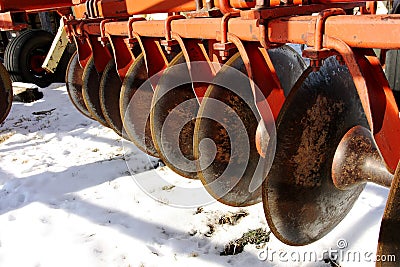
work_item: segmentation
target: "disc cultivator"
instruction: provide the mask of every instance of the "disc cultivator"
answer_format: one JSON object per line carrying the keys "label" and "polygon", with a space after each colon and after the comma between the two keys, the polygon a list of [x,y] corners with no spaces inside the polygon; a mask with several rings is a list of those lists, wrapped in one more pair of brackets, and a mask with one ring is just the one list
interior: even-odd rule
{"label": "disc cultivator", "polygon": [[[68,92],[73,103],[82,114],[99,122],[135,144],[147,154],[161,158],[174,172],[191,179],[200,179],[207,191],[220,202],[234,206],[245,206],[263,202],[266,217],[273,234],[287,245],[305,245],[320,239],[335,227],[349,211],[367,182],[374,182],[391,189],[380,232],[378,254],[394,254],[399,258],[400,197],[399,190],[400,126],[399,111],[382,68],[383,59],[376,56],[372,48],[385,50],[400,49],[400,15],[374,15],[375,4],[370,2],[339,0],[283,1],[245,1],[241,0],[197,1],[181,0],[177,1],[157,0],[139,1],[73,0],[73,15],[65,16],[65,25],[70,41],[76,44],[77,52],[71,59],[66,76]],[[309,67],[287,43],[307,45],[302,55],[310,60]],[[152,13],[168,13],[165,20],[151,20],[144,17]],[[361,13],[354,16],[355,7]]]}

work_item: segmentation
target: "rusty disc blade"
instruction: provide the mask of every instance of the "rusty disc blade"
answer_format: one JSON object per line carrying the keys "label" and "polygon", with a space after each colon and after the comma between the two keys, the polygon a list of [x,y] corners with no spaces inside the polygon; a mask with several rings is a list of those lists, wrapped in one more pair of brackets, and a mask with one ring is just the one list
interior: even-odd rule
{"label": "rusty disc blade", "polygon": [[197,179],[197,172],[193,152],[193,139],[195,120],[199,108],[199,104],[194,93],[189,72],[182,52],[172,60],[160,79],[156,89],[154,93],[150,119],[151,131],[153,139],[159,155],[165,164],[175,172],[182,176],[193,179]]}
{"label": "rusty disc blade", "polygon": [[97,121],[104,126],[109,127],[108,123],[105,119],[101,109],[99,91],[101,74],[98,73],[95,67],[93,57],[91,57],[88,62],[84,69],[82,79],[82,90],[84,102],[88,110],[93,118]]}
{"label": "rusty disc blade", "polygon": [[[195,155],[198,160],[198,175],[207,191],[218,201],[231,206],[244,206],[258,203],[261,199],[261,192],[259,188],[249,193],[249,185],[259,164],[260,157],[255,147],[255,135],[260,117],[257,111],[248,79],[243,62],[237,53],[227,62],[216,76],[214,82],[209,87],[201,103],[196,124],[194,138],[194,147]],[[225,79],[234,79],[242,91],[217,85],[226,83]],[[262,172],[258,175],[263,176]]]}
{"label": "rusty disc blade", "polygon": [[[398,260],[400,257],[400,191],[400,163],[399,163],[396,170],[391,186],[384,214],[382,219],[380,232],[377,253],[380,257],[381,261],[377,261],[376,266],[383,267],[381,266],[389,267],[393,267],[398,266]],[[387,257],[393,257],[390,259]]]}
{"label": "rusty disc blade", "polygon": [[[233,206],[248,206],[261,201],[261,184],[266,175],[267,169],[267,162],[272,160],[268,157],[262,158],[257,151],[255,139],[260,117],[255,104],[249,80],[247,76],[244,63],[237,53],[223,67],[209,87],[201,104],[196,122],[194,138],[194,150],[198,165],[198,175],[208,192],[219,201],[225,204]],[[306,66],[297,53],[285,47],[275,53],[276,49],[268,51],[277,71],[283,71],[287,75],[280,74],[282,82],[289,91]],[[288,66],[293,58],[297,62],[294,66],[296,71],[288,72],[281,64]],[[282,56],[287,58],[276,63],[273,61]],[[259,185],[254,188],[254,184]]]}
{"label": "rusty disc blade", "polygon": [[290,46],[285,45],[280,47],[268,50],[269,55],[273,64],[285,95],[287,97],[290,91],[299,78],[305,70],[307,66],[302,57]]}
{"label": "rusty disc blade", "polygon": [[77,110],[87,117],[93,119],[91,115],[86,106],[83,98],[82,87],[83,68],[80,65],[78,56],[76,51],[72,56],[68,65],[66,72],[66,85],[68,94],[71,101]]}
{"label": "rusty disc blade", "polygon": [[125,78],[122,84],[120,96],[120,112],[123,124],[123,136],[125,136],[144,152],[152,156],[158,157],[158,153],[153,142],[150,129],[150,113],[153,94],[153,89],[148,78],[146,64],[143,55],[140,55],[135,61],[129,69]]}
{"label": "rusty disc blade", "polygon": [[3,64],[0,64],[0,123],[1,123],[5,120],[9,113],[12,105],[13,93],[12,87],[12,83],[9,75]]}
{"label": "rusty disc blade", "polygon": [[266,180],[263,185],[263,201],[265,214],[270,227],[273,232],[282,242],[292,245],[305,245],[318,240],[334,228],[347,214],[363,189],[365,185],[360,185],[345,191],[339,190],[334,186],[331,175],[332,161],[338,144],[349,129],[356,125],[369,128],[351,76],[345,66],[340,66],[334,57],[327,59],[319,71],[311,73],[298,88],[294,88],[290,93],[279,115],[277,122],[277,143],[275,159]]}
{"label": "rusty disc blade", "polygon": [[122,83],[120,78],[116,69],[116,65],[113,57],[108,63],[105,68],[102,75],[99,88],[101,110],[104,117],[108,124],[118,135],[122,136],[122,121],[120,113],[120,108],[119,106],[121,89]]}

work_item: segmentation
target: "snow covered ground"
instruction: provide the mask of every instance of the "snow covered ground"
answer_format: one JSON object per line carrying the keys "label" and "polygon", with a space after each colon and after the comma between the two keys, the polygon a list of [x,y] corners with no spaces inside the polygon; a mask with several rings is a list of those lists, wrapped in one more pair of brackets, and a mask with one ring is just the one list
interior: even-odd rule
{"label": "snow covered ground", "polygon": [[[81,115],[71,104],[63,84],[54,84],[43,90],[44,98],[31,104],[15,103],[8,118],[0,127],[0,266],[33,266],[38,267],[69,266],[224,266],[337,266],[314,258],[299,262],[303,255],[316,255],[320,260],[327,250],[360,253],[360,260],[349,260],[337,252],[339,266],[373,266],[381,218],[385,204],[388,190],[374,185],[368,185],[349,215],[330,233],[320,241],[304,247],[289,247],[278,241],[272,234],[265,246],[247,245],[242,253],[231,256],[219,256],[226,244],[257,228],[268,229],[261,204],[242,209],[229,207],[217,202],[200,208],[178,208],[156,201],[138,187],[137,180],[146,181],[148,190],[155,194],[163,195],[167,203],[174,198],[175,188],[156,183],[153,177],[164,177],[169,181],[188,183],[185,179],[174,174],[165,167],[153,168],[158,162],[149,158],[132,145],[125,143],[112,131]],[[221,218],[228,218],[233,213],[248,214],[232,226]]]}

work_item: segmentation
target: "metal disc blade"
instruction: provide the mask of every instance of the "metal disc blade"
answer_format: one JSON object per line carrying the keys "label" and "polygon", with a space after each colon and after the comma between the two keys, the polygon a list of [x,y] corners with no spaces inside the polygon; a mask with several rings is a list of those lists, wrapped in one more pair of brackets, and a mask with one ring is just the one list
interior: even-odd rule
{"label": "metal disc blade", "polygon": [[[242,59],[238,53],[229,60],[217,75],[207,91],[199,110],[194,137],[194,144],[196,159],[198,159],[198,174],[205,187],[211,195],[219,201],[228,205],[237,206],[246,206],[261,202],[261,184],[266,175],[268,162],[272,162],[272,157],[261,157],[257,151],[255,138],[260,119],[254,100],[251,88]],[[286,90],[290,90],[306,67],[298,53],[285,46],[279,49],[274,49],[267,51]],[[288,66],[293,66],[294,71],[287,72]],[[230,86],[220,86],[226,84]]]}
{"label": "metal disc blade", "polygon": [[100,83],[99,89],[101,110],[104,117],[108,124],[118,135],[122,136],[122,121],[120,113],[120,108],[119,106],[121,89],[122,83],[120,78],[116,69],[116,65],[114,59],[111,59],[104,69]]}
{"label": "metal disc blade", "polygon": [[13,93],[12,87],[12,83],[9,75],[7,71],[4,66],[0,63],[0,123],[1,123],[5,120],[9,113],[12,105]]}
{"label": "metal disc blade", "polygon": [[[381,267],[383,266],[388,267],[393,267],[398,266],[398,260],[400,257],[400,191],[400,163],[399,163],[392,182],[386,206],[381,225],[377,253],[380,257],[381,261],[377,261],[376,266]],[[392,256],[392,259],[387,258]]]}
{"label": "metal disc blade", "polygon": [[277,143],[275,159],[266,180],[263,185],[263,201],[265,214],[270,227],[274,234],[283,242],[292,245],[305,245],[321,238],[335,227],[346,215],[363,189],[363,184],[346,191],[339,190],[334,186],[331,175],[332,160],[339,142],[346,132],[355,125],[368,126],[362,107],[351,76],[345,66],[340,65],[333,57],[327,59],[319,71],[311,73],[298,88],[294,88],[290,93],[279,115],[277,122]]}
{"label": "metal disc blade", "polygon": [[66,83],[67,91],[71,101],[78,111],[87,117],[93,119],[85,104],[83,97],[82,88],[82,83],[83,69],[80,65],[78,56],[76,51],[72,56],[68,65],[66,72]]}
{"label": "metal disc blade", "polygon": [[280,82],[285,95],[287,97],[290,91],[298,79],[303,73],[307,66],[302,57],[292,48],[286,45],[273,49],[268,50],[268,53],[274,66],[275,70]]}
{"label": "metal disc blade", "polygon": [[95,67],[93,57],[91,57],[88,62],[84,69],[82,79],[83,83],[82,90],[84,102],[86,106],[92,117],[104,126],[109,127],[105,119],[101,109],[99,91],[101,74],[98,73]]}
{"label": "metal disc blade", "polygon": [[[194,138],[194,147],[195,155],[198,160],[198,175],[207,191],[218,201],[231,206],[245,206],[261,202],[261,190],[259,188],[249,193],[249,185],[258,167],[264,165],[259,162],[261,158],[256,150],[255,141],[255,135],[260,117],[257,111],[249,82],[242,59],[237,53],[223,66],[208,89],[201,103],[196,124]],[[234,88],[221,86],[218,84],[225,84],[229,79],[239,86]],[[263,172],[259,171],[258,176],[262,179]]]}
{"label": "metal disc blade", "polygon": [[150,119],[151,131],[155,145],[159,153],[160,157],[167,166],[180,175],[188,178],[197,179],[197,172],[193,152],[193,136],[195,124],[195,120],[199,108],[199,104],[194,93],[189,73],[186,62],[182,53],[180,53],[172,60],[160,79],[154,94]]}
{"label": "metal disc blade", "polygon": [[129,69],[121,87],[120,102],[120,111],[124,129],[123,130],[123,135],[127,134],[127,138],[133,142],[139,149],[152,156],[158,157],[158,153],[153,142],[150,129],[150,113],[153,94],[153,89],[148,78],[146,64],[143,55],[140,55],[135,61]]}

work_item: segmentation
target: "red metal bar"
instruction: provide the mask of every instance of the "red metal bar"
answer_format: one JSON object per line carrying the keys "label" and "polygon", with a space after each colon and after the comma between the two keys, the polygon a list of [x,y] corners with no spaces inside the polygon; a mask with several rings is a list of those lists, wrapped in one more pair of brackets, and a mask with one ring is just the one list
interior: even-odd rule
{"label": "red metal bar", "polygon": [[51,0],[53,1],[45,0],[32,0],[28,1],[18,0],[0,0],[0,12],[11,11],[21,11],[34,10],[49,9],[47,8],[55,9],[63,7],[67,7],[72,6],[72,4],[71,0]]}
{"label": "red metal bar", "polygon": [[[351,47],[364,48],[400,49],[400,44],[399,40],[400,32],[400,15],[381,15],[343,16],[339,15],[327,19],[325,23],[325,34],[341,40]],[[314,46],[314,40],[316,17],[312,16],[300,16],[296,17],[289,17],[274,19],[268,22],[267,28],[269,41],[273,43],[293,43],[306,44],[310,46]]]}
{"label": "red metal bar", "polygon": [[[400,35],[400,15],[381,15],[345,16],[339,15],[327,19],[325,23],[325,34],[342,40],[351,47],[366,48],[375,48],[400,49],[400,43],[398,39]],[[297,16],[269,20],[265,28],[267,39],[267,43],[293,43],[306,44],[310,46],[314,46],[315,27],[317,18],[314,16]],[[179,35],[183,38],[216,39],[220,38],[217,34],[220,30],[221,18],[198,18],[196,19],[174,20],[171,24],[171,30]],[[259,20],[244,20],[240,18],[230,18],[228,24],[229,32],[235,35],[243,41],[259,41],[263,40],[263,35],[260,31]],[[137,33],[142,36],[155,37],[164,37],[166,33],[164,21],[139,21],[133,23],[132,28]],[[115,35],[128,36],[128,29],[125,22],[113,22],[106,25],[106,29],[110,34]],[[99,29],[91,28],[90,23],[85,27],[85,31],[92,34],[99,34]]]}
{"label": "red metal bar", "polygon": [[[216,34],[221,31],[221,18],[197,18],[195,19],[175,20],[171,22],[171,31],[179,34],[183,38],[209,39],[213,40],[221,38]],[[242,40],[247,41],[258,41],[260,36],[259,29],[259,24],[258,20],[243,20],[240,18],[231,18],[229,20],[227,28]],[[160,38],[165,37],[165,22],[161,20],[157,21],[137,21],[132,24],[132,30],[142,36],[153,37],[158,37]],[[128,28],[125,22],[112,22],[106,24],[106,31],[112,35],[127,36],[129,35]],[[99,34],[97,28],[89,29],[90,26],[85,26],[85,30],[93,34]]]}

